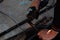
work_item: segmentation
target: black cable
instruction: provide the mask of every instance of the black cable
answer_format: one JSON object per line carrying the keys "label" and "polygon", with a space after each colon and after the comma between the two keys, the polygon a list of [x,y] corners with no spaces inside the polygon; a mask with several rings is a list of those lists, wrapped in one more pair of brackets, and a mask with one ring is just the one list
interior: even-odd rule
{"label": "black cable", "polygon": [[29,25],[31,25],[31,27],[35,29],[35,31],[39,30],[34,26],[36,25],[31,22],[28,22]]}

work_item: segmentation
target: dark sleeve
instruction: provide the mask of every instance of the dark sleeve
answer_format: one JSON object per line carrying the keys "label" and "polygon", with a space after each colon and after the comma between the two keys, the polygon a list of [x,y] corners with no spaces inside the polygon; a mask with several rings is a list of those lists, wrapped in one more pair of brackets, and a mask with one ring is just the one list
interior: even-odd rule
{"label": "dark sleeve", "polygon": [[40,2],[39,9],[41,9],[47,5],[49,0],[44,0]]}
{"label": "dark sleeve", "polygon": [[53,24],[58,28],[60,28],[60,0],[57,0],[56,6],[54,10],[54,17]]}

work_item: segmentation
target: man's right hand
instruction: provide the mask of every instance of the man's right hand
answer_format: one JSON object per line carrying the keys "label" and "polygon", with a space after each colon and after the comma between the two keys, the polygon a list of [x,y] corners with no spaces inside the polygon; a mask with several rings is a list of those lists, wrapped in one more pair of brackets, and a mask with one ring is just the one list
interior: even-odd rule
{"label": "man's right hand", "polygon": [[58,32],[55,31],[51,29],[52,30],[48,33],[46,33],[50,30],[46,29],[41,30],[40,32],[38,32],[37,36],[38,34],[39,38],[42,38],[44,40],[50,40],[54,38],[55,38],[58,33]]}

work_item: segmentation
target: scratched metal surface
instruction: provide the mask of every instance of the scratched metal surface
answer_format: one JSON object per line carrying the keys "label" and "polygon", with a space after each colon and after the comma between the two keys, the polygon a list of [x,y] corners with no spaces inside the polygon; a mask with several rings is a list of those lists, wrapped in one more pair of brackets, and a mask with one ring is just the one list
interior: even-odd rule
{"label": "scratched metal surface", "polygon": [[[26,19],[27,10],[32,2],[32,1],[29,1],[29,0],[5,0],[0,4],[0,11],[3,12],[4,14],[6,14],[6,15],[4,15],[0,13],[0,34],[2,32],[13,26],[18,23]],[[22,25],[21,28],[20,27],[1,37],[0,37],[0,40],[4,40],[8,38],[11,37],[21,32],[21,31],[23,31],[22,29],[24,29],[25,30],[26,28],[30,28],[28,27],[29,25],[27,24]],[[43,16],[46,16],[49,17],[52,16],[53,17],[54,14],[54,8],[53,8],[46,13],[42,14],[39,18],[41,19]],[[50,1],[48,5],[51,4],[52,1]],[[7,14],[9,17],[6,16]],[[12,20],[12,19],[14,19]],[[13,20],[15,20],[13,21]],[[21,29],[21,28],[23,28]],[[34,21],[35,22],[35,21]]]}

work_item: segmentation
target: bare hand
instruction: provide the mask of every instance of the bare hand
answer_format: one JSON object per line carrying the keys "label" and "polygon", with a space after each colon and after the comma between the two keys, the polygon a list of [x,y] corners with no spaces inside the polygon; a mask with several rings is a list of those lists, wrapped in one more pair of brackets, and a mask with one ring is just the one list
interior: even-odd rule
{"label": "bare hand", "polygon": [[47,35],[47,33],[49,30],[48,29],[44,29],[39,32],[38,33],[39,38],[42,38],[44,40],[50,40],[54,38],[55,37],[57,37],[55,36],[59,33],[53,30],[50,30],[50,31]]}

